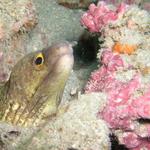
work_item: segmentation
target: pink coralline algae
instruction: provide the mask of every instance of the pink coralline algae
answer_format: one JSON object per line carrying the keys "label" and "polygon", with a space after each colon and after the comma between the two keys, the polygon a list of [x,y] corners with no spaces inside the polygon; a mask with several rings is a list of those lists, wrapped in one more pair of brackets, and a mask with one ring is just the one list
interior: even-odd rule
{"label": "pink coralline algae", "polygon": [[125,3],[120,4],[116,10],[112,10],[107,6],[105,2],[101,1],[97,4],[97,6],[94,4],[90,4],[89,9],[86,13],[85,12],[81,19],[81,24],[82,24],[90,30],[88,31],[95,32],[100,32],[101,29],[111,22],[117,20],[119,15],[120,15],[125,12],[125,11],[127,7],[127,5],[123,4]]}
{"label": "pink coralline algae", "polygon": [[[115,54],[111,51],[109,49],[105,49],[105,51],[103,51],[101,59],[102,66],[97,70],[91,74],[91,79],[87,84],[86,89],[85,87],[86,92],[89,91],[91,92],[92,90],[93,92],[98,91],[108,92],[112,89],[111,88],[121,87],[122,83],[123,82],[118,82],[115,77],[115,72],[120,68],[121,68],[125,67],[122,59],[120,55],[116,54]],[[112,86],[113,85],[115,86]]]}
{"label": "pink coralline algae", "polygon": [[147,90],[143,95],[136,97],[133,96],[134,93],[141,88],[141,75],[137,72],[135,70],[135,73],[132,78],[128,81],[127,82],[123,81],[117,79],[115,73],[120,69],[129,69],[131,68],[129,66],[125,66],[122,59],[120,55],[114,53],[107,49],[103,51],[101,59],[102,66],[96,71],[91,74],[91,77],[85,88],[85,92],[87,93],[92,92],[103,92],[107,93],[107,96],[108,100],[106,105],[102,112],[99,112],[99,116],[101,116],[109,125],[111,129],[116,130],[120,130],[122,131],[122,135],[119,140],[121,144],[125,144],[127,148],[134,150],[140,150],[140,148],[144,147],[148,149],[150,148],[150,143],[147,139],[150,135],[150,125],[144,126],[137,121],[143,118],[150,119],[150,89]]}

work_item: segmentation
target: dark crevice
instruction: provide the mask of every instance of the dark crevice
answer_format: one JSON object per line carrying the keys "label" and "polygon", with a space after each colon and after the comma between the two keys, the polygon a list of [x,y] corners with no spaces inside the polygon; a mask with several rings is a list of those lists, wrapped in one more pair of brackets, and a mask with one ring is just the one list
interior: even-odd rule
{"label": "dark crevice", "polygon": [[74,49],[74,55],[75,61],[76,63],[85,64],[87,65],[93,63],[95,61],[96,61],[98,51],[100,47],[99,45],[98,36],[92,34],[87,31],[85,31],[79,39],[79,40],[75,46],[73,47]]}
{"label": "dark crevice", "polygon": [[116,136],[113,134],[110,135],[111,145],[111,150],[128,150],[128,147],[127,149],[124,145],[120,145],[118,140]]}
{"label": "dark crevice", "polygon": [[137,121],[142,124],[145,124],[150,123],[150,119],[144,118],[140,118],[135,121]]}

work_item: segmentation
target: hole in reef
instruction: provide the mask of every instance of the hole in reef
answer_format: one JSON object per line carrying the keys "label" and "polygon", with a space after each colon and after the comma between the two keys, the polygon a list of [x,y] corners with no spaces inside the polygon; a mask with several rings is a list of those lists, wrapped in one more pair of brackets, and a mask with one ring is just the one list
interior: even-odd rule
{"label": "hole in reef", "polygon": [[98,36],[96,35],[94,35],[90,33],[87,31],[85,31],[81,36],[79,39],[78,43],[76,43],[78,44],[74,46],[74,53],[75,61],[78,63],[85,64],[83,63],[90,64],[95,61],[96,61],[96,59],[97,53],[100,47],[99,45]]}
{"label": "hole in reef", "polygon": [[98,41],[99,36],[95,34],[92,34],[86,30],[85,30],[78,40],[76,45],[74,47],[73,45],[74,53],[73,51],[74,57],[74,68],[73,66],[74,71],[76,74],[76,76],[80,82],[80,90],[82,94],[84,92],[84,88],[87,83],[88,79],[89,80],[91,73],[92,72],[98,68],[98,66],[99,62],[97,58],[97,54],[100,48],[99,39]]}
{"label": "hole in reef", "polygon": [[12,131],[14,130],[8,132],[9,137],[10,136],[16,136],[16,137],[20,135],[22,133],[18,131]]}
{"label": "hole in reef", "polygon": [[124,146],[125,145],[120,145],[117,138],[114,134],[111,134],[110,136],[111,146],[111,150],[127,150],[129,149]]}
{"label": "hole in reef", "polygon": [[142,124],[145,124],[150,123],[150,119],[144,118],[141,118],[137,119],[138,122]]}
{"label": "hole in reef", "polygon": [[8,136],[6,135],[2,136],[5,138],[8,138]]}

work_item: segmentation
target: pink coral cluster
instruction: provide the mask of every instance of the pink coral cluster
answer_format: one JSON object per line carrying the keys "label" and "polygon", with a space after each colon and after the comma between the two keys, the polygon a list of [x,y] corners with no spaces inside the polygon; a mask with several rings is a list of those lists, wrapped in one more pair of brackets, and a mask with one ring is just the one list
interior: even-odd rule
{"label": "pink coral cluster", "polygon": [[[146,138],[150,136],[150,125],[141,128],[141,124],[138,123],[138,119],[143,118],[150,119],[150,90],[149,90],[141,96],[140,96],[136,98],[133,97],[135,91],[139,90],[140,88],[141,83],[140,79],[141,77],[139,73],[135,73],[135,75],[133,75],[132,79],[126,82],[121,81],[117,79],[116,78],[115,74],[118,69],[124,69],[128,66],[124,66],[123,60],[122,60],[120,55],[116,54],[115,54],[107,49],[103,51],[101,60],[102,64],[102,66],[96,71],[92,73],[90,80],[87,84],[85,88],[85,92],[87,93],[92,92],[103,92],[107,93],[108,101],[106,106],[103,111],[98,114],[109,124],[110,128],[117,130],[119,129],[122,131],[122,135],[120,141],[120,143],[124,144],[129,148],[134,150],[138,150],[142,147],[143,143],[146,148],[150,148],[150,143]],[[141,133],[141,129],[142,131],[144,133]],[[130,69],[130,66],[129,68],[126,69]]]}
{"label": "pink coral cluster", "polygon": [[89,6],[89,10],[85,13],[84,14],[81,19],[81,23],[86,27],[92,32],[100,32],[101,29],[111,22],[117,20],[118,16],[122,14],[126,9],[127,7],[127,5],[123,4],[125,3],[120,4],[116,10],[112,10],[107,6],[105,2],[101,1],[97,4],[97,6],[94,4],[92,4]]}
{"label": "pink coral cluster", "polygon": [[104,56],[101,61],[103,64],[103,66],[96,71],[92,73],[90,82],[88,82],[87,86],[85,88],[86,92],[88,91],[92,92],[99,91],[103,91],[105,88],[105,91],[109,91],[112,86],[112,84],[116,84],[115,82],[116,80],[113,74],[116,70],[119,67],[123,67],[123,62],[120,56],[118,55],[113,55],[111,51],[107,50],[102,54]]}

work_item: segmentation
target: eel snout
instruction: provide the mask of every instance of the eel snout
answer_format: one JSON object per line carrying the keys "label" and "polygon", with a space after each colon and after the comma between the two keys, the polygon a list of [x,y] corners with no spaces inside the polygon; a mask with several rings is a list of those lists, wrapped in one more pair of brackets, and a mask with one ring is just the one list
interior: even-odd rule
{"label": "eel snout", "polygon": [[60,68],[64,69],[68,69],[72,68],[74,60],[73,55],[73,50],[71,44],[67,43],[69,42],[64,42],[66,43],[63,43],[59,45],[60,47],[60,57],[58,61],[59,65],[59,69],[62,69]]}

